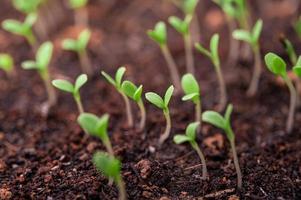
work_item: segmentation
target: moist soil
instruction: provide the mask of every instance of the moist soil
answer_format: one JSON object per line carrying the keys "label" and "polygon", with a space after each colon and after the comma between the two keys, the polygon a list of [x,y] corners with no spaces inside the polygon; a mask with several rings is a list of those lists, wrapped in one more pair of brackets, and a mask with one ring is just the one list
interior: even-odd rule
{"label": "moist soil", "polygon": [[[240,59],[237,65],[233,66],[222,65],[230,101],[234,106],[232,121],[243,178],[243,188],[240,192],[236,188],[236,175],[229,145],[223,133],[204,123],[199,138],[199,143],[206,156],[210,180],[201,180],[201,167],[199,158],[189,145],[175,145],[170,137],[162,146],[158,146],[158,139],[166,124],[161,111],[146,102],[147,120],[145,131],[141,132],[127,126],[123,101],[119,95],[100,75],[100,69],[113,74],[119,65],[127,66],[126,78],[143,85],[145,91],[155,91],[162,94],[170,84],[168,70],[157,45],[146,36],[145,31],[153,26],[159,20],[165,20],[171,15],[181,16],[181,12],[171,4],[152,0],[124,0],[123,2],[91,1],[88,7],[93,35],[88,50],[96,73],[82,89],[82,97],[85,111],[100,115],[110,113],[109,131],[115,154],[122,160],[122,173],[129,199],[280,199],[301,199],[301,130],[298,126],[301,122],[301,109],[297,110],[295,125],[291,135],[284,132],[289,100],[288,90],[264,69],[258,94],[252,98],[247,98],[245,94],[249,82],[252,69],[252,59]],[[108,185],[108,180],[95,170],[91,161],[91,155],[98,150],[105,150],[99,140],[85,134],[76,122],[78,112],[70,94],[58,92],[58,104],[51,109],[48,117],[42,117],[38,108],[46,99],[45,89],[37,73],[33,71],[24,71],[19,66],[23,60],[33,58],[33,54],[23,39],[0,30],[0,51],[11,53],[15,57],[18,76],[9,80],[1,71],[0,91],[0,198],[7,199],[117,199],[118,194],[117,187]],[[294,33],[291,24],[295,17],[296,8],[287,1],[252,1],[251,8],[253,18],[261,18],[265,21],[261,42],[262,55],[270,50],[286,57],[277,37],[282,33],[286,34],[300,52],[300,41]],[[51,39],[55,45],[55,54],[50,68],[54,78],[65,76],[74,79],[80,72],[78,59],[73,53],[62,51],[59,46],[62,38],[71,37],[78,33],[78,28],[74,27],[72,13],[66,14],[59,28],[51,33]],[[198,17],[200,21],[202,43],[208,44],[212,33],[219,32],[221,36],[220,52],[222,61],[227,59],[229,35],[224,17],[218,7],[206,0],[202,0]],[[214,109],[218,100],[218,87],[213,67],[208,59],[195,53],[196,69],[196,76],[201,86],[204,110]],[[171,135],[184,132],[186,125],[194,120],[193,104],[182,101],[180,96],[175,96],[171,103],[172,128]],[[169,46],[182,74],[185,72],[185,58],[182,39],[175,31],[169,28]],[[23,17],[11,7],[9,1],[1,1],[0,19],[13,18]],[[139,116],[138,108],[133,104],[135,117],[138,124]]]}

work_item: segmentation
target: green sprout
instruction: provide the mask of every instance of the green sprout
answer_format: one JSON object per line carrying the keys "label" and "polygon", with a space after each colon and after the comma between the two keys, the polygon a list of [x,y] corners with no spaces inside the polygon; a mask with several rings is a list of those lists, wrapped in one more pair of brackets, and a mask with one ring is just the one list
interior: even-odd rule
{"label": "green sprout", "polygon": [[299,38],[301,38],[301,15],[296,22],[295,21],[294,28],[296,33],[298,34]]}
{"label": "green sprout", "polygon": [[[265,55],[265,62],[269,71],[270,71],[277,76],[281,76],[284,81],[288,87],[290,92],[290,103],[289,112],[286,125],[286,130],[289,134],[291,132],[293,127],[294,121],[294,115],[296,107],[297,99],[297,93],[292,81],[288,75],[286,69],[286,64],[284,60],[280,57],[277,55],[273,53],[269,53]],[[295,71],[296,74],[297,67],[296,67],[294,71]]]}
{"label": "green sprout", "polygon": [[195,105],[195,121],[199,123],[199,130],[201,127],[201,113],[202,109],[201,105],[200,88],[198,83],[194,76],[191,74],[185,74],[182,78],[181,82],[182,88],[185,94],[182,98],[183,101],[192,101]]}
{"label": "green sprout", "polygon": [[179,91],[181,86],[180,83],[180,78],[178,70],[174,60],[167,45],[167,35],[166,26],[164,22],[159,22],[155,25],[154,30],[148,30],[147,33],[149,37],[159,45],[162,53],[167,63],[173,84],[178,92]]}
{"label": "green sprout", "polygon": [[100,118],[93,114],[89,113],[81,113],[77,119],[78,122],[82,129],[87,133],[100,139],[105,146],[108,153],[112,156],[114,156],[114,154],[112,146],[108,135],[107,128],[108,128],[109,116],[108,114],[105,114],[101,117]]}
{"label": "green sprout", "polygon": [[93,72],[90,60],[87,53],[87,49],[86,51],[91,35],[91,32],[87,29],[86,29],[81,32],[76,40],[72,39],[67,39],[63,40],[62,44],[62,48],[66,50],[73,51],[77,53],[79,57],[81,65],[82,71],[87,74],[91,76]]}
{"label": "green sprout", "polygon": [[247,94],[250,96],[254,96],[258,90],[258,86],[261,74],[262,68],[260,49],[259,40],[261,32],[262,32],[263,22],[262,20],[257,20],[257,21],[252,30],[250,31],[245,30],[241,29],[239,30],[235,30],[233,33],[233,37],[238,40],[244,41],[250,44],[251,47],[254,55],[255,61],[254,71],[252,77]]}
{"label": "green sprout", "polygon": [[76,9],[86,6],[86,5],[88,1],[89,0],[69,0],[69,5],[70,3],[71,8]]}
{"label": "green sprout", "polygon": [[142,94],[143,88],[141,84],[138,88],[134,83],[133,83],[129,81],[124,81],[121,86],[123,92],[129,97],[136,102],[140,110],[141,116],[140,122],[139,125],[139,129],[142,131],[144,128],[145,127],[146,115],[144,104],[142,98]]}
{"label": "green sprout", "polygon": [[15,75],[14,62],[14,61],[11,55],[2,53],[0,53],[0,69],[2,69],[7,75],[11,76]]}
{"label": "green sprout", "polygon": [[300,79],[301,77],[301,56],[299,56],[298,60],[296,62],[295,66],[293,67],[293,71],[295,75],[297,75]]}
{"label": "green sprout", "polygon": [[166,127],[164,133],[160,136],[159,143],[161,144],[169,137],[171,128],[171,123],[170,114],[168,106],[174,90],[174,86],[170,86],[167,90],[164,96],[164,98],[161,97],[157,94],[153,92],[149,92],[145,94],[146,99],[151,103],[162,110],[166,120]]}
{"label": "green sprout", "polygon": [[204,180],[208,178],[208,175],[206,161],[205,157],[203,153],[200,149],[196,141],[196,134],[199,124],[199,122],[193,122],[195,123],[190,123],[187,127],[184,136],[183,134],[175,135],[173,139],[176,144],[181,144],[185,142],[189,142],[192,147],[197,153],[201,161],[202,165],[202,179],[204,179]]}
{"label": "green sprout", "polygon": [[13,6],[18,10],[22,12],[27,14],[32,13],[37,13],[38,8],[40,5],[44,0],[13,0],[12,3],[13,1]]}
{"label": "green sprout", "polygon": [[61,90],[72,94],[74,98],[78,108],[79,112],[82,113],[84,112],[81,100],[80,93],[80,88],[86,83],[88,79],[86,74],[80,74],[82,75],[78,76],[76,80],[74,85],[68,81],[66,80],[59,79],[55,80],[52,81],[52,85]]}
{"label": "green sprout", "polygon": [[33,48],[34,50],[36,47],[36,38],[33,33],[32,28],[37,19],[37,15],[34,13],[30,13],[32,14],[28,14],[24,21],[25,22],[16,21],[18,20],[8,19],[3,21],[2,24],[2,28],[7,31],[12,33],[18,35],[25,37],[28,42]]}
{"label": "green sprout", "polygon": [[86,8],[86,6],[88,2],[88,0],[69,0],[69,4],[72,9],[75,10],[75,22],[77,26],[83,25],[84,27],[88,27],[88,12]]}
{"label": "green sprout", "polygon": [[31,70],[33,69],[37,70],[39,74],[44,82],[48,95],[48,108],[54,105],[55,104],[57,99],[55,91],[51,84],[49,71],[48,66],[51,60],[52,55],[53,51],[53,44],[49,41],[42,44],[37,51],[36,56],[36,61],[32,60],[26,61],[22,63],[22,68],[27,70]]}
{"label": "green sprout", "polygon": [[119,200],[126,200],[126,192],[125,185],[122,178],[121,173],[121,163],[118,159],[103,152],[97,151],[93,156],[93,161],[94,165],[98,171],[99,171],[108,178],[114,180],[119,190]]}
{"label": "green sprout", "polygon": [[223,77],[220,65],[220,61],[218,52],[219,36],[218,34],[214,34],[211,39],[210,44],[210,50],[205,49],[201,44],[197,43],[195,44],[195,48],[201,53],[209,58],[212,62],[216,71],[220,89],[220,100],[218,108],[219,112],[220,111],[224,110],[225,107],[227,102],[227,95],[225,82]]}
{"label": "green sprout", "polygon": [[207,111],[203,113],[202,118],[203,121],[208,123],[223,130],[225,132],[228,139],[229,140],[233,155],[234,163],[237,175],[237,186],[240,190],[242,187],[242,175],[241,170],[239,164],[238,158],[235,145],[235,136],[232,129],[231,124],[231,114],[233,110],[233,106],[230,103],[227,107],[224,117],[222,116],[218,113],[214,111]]}
{"label": "green sprout", "polygon": [[280,36],[280,41],[286,52],[289,57],[291,64],[295,65],[297,62],[297,55],[294,47],[290,40],[283,35]]}
{"label": "green sprout", "polygon": [[126,106],[126,110],[127,116],[128,124],[131,128],[133,125],[133,119],[131,106],[129,100],[127,96],[122,89],[122,79],[124,74],[126,70],[126,68],[124,67],[120,67],[117,71],[115,75],[115,80],[109,75],[105,72],[103,71],[101,72],[102,74],[109,83],[112,84],[121,95],[122,96]]}

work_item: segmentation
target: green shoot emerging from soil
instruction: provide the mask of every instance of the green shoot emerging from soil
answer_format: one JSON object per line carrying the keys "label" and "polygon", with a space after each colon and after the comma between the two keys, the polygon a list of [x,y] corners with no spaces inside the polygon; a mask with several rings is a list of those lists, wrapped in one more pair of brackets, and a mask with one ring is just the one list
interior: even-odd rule
{"label": "green shoot emerging from soil", "polygon": [[20,11],[24,13],[28,13],[26,14],[32,13],[36,13],[40,4],[41,4],[43,0],[14,0],[12,1],[15,8]]}
{"label": "green shoot emerging from soil", "polygon": [[36,47],[36,39],[33,33],[32,28],[37,19],[37,15],[34,13],[28,15],[27,16],[24,21],[25,22],[16,21],[18,20],[8,19],[3,21],[2,24],[2,28],[7,31],[12,33],[18,35],[25,37],[28,42],[32,47],[34,50]]}
{"label": "green shoot emerging from soil", "polygon": [[107,154],[99,151],[100,152],[96,152],[93,156],[93,161],[94,165],[96,168],[98,170],[104,175],[108,178],[114,180],[119,190],[119,200],[126,200],[126,194],[125,185],[122,178],[121,173],[121,162],[113,156]]}
{"label": "green shoot emerging from soil", "polygon": [[93,72],[90,60],[87,53],[87,49],[86,51],[91,35],[91,32],[87,29],[86,29],[81,32],[76,40],[72,39],[67,39],[63,40],[62,45],[62,47],[63,49],[73,51],[77,53],[79,57],[81,66],[83,72],[89,75],[92,75]]}
{"label": "green shoot emerging from soil", "polygon": [[204,155],[200,149],[196,141],[196,135],[197,129],[199,125],[199,122],[195,122],[189,124],[186,129],[185,135],[175,135],[174,137],[174,141],[176,144],[180,144],[185,142],[189,142],[192,147],[197,153],[201,160],[202,166],[202,179],[207,179],[208,177],[206,162]]}
{"label": "green shoot emerging from soil", "polygon": [[15,73],[14,65],[14,61],[11,55],[7,54],[1,54],[0,52],[0,69],[1,69],[9,76],[13,76]]}
{"label": "green shoot emerging from soil", "polygon": [[136,102],[140,110],[141,115],[141,119],[139,125],[139,130],[141,130],[141,132],[144,128],[145,127],[146,115],[144,104],[142,98],[142,94],[143,88],[141,84],[138,88],[136,85],[129,81],[124,81],[121,87],[123,92],[129,97]]}
{"label": "green shoot emerging from soil", "polygon": [[84,112],[81,100],[80,93],[80,88],[86,83],[88,79],[86,74],[80,74],[82,75],[78,76],[76,80],[74,85],[68,81],[66,80],[59,79],[55,80],[52,81],[53,86],[61,90],[72,94],[74,98],[78,108],[79,112],[82,113]]}
{"label": "green shoot emerging from soil", "polygon": [[178,70],[174,60],[172,57],[172,56],[167,45],[167,35],[166,26],[164,22],[158,22],[155,26],[154,30],[148,30],[147,33],[152,40],[153,40],[159,45],[163,55],[167,63],[171,76],[172,81],[177,91],[180,91],[180,78]]}
{"label": "green shoot emerging from soil", "polygon": [[225,132],[228,139],[230,143],[233,155],[234,163],[237,175],[237,186],[240,190],[242,187],[242,175],[237,155],[235,144],[235,136],[232,129],[231,124],[231,115],[233,108],[234,107],[230,104],[227,108],[224,117],[222,116],[218,113],[214,111],[207,111],[203,113],[202,118],[203,121],[212,124],[212,125],[221,129]]}
{"label": "green shoot emerging from soil", "polygon": [[110,115],[106,114],[101,117],[100,118],[93,114],[89,113],[82,113],[77,119],[77,120],[79,124],[86,133],[88,133],[93,136],[97,137],[102,141],[105,146],[108,153],[112,156],[114,155],[113,149],[107,132],[108,124],[109,120],[109,116]]}
{"label": "green shoot emerging from soil", "polygon": [[28,70],[34,69],[37,70],[41,77],[44,82],[48,95],[48,104],[46,108],[45,106],[45,113],[43,110],[43,114],[48,112],[48,108],[56,104],[56,100],[57,100],[55,91],[52,85],[51,86],[50,76],[48,68],[48,66],[51,60],[53,49],[53,44],[50,42],[46,42],[41,45],[37,51],[36,56],[36,61],[32,60],[26,61],[22,63],[22,68]]}
{"label": "green shoot emerging from soil", "polygon": [[220,88],[220,100],[218,108],[218,111],[220,111],[224,110],[225,107],[227,102],[227,95],[225,82],[222,73],[220,65],[220,61],[218,52],[219,36],[218,34],[214,34],[211,39],[210,44],[210,50],[205,49],[201,44],[197,43],[195,44],[195,48],[201,53],[211,59],[216,71],[219,84]]}
{"label": "green shoot emerging from soil", "polygon": [[163,144],[165,140],[169,137],[171,128],[171,123],[170,114],[168,106],[171,98],[173,94],[174,88],[173,86],[170,86],[167,90],[164,96],[164,98],[161,97],[157,94],[153,92],[149,92],[145,94],[146,99],[151,103],[162,110],[166,120],[166,127],[164,133],[160,136],[159,143],[162,144]]}
{"label": "green shoot emerging from soil", "polygon": [[297,61],[297,55],[293,45],[290,40],[289,40],[283,35],[281,35],[280,40],[280,41],[286,52],[289,57],[291,64],[295,65]]}
{"label": "green shoot emerging from soil", "polygon": [[261,64],[261,58],[259,42],[260,35],[262,31],[262,28],[263,24],[262,20],[258,20],[251,31],[243,30],[235,30],[233,33],[233,37],[238,40],[244,41],[250,44],[251,48],[252,48],[255,60],[255,63],[254,70],[251,82],[248,89],[247,94],[249,96],[253,96],[255,95],[257,91],[260,78],[262,69]]}
{"label": "green shoot emerging from soil", "polygon": [[297,99],[297,93],[292,81],[288,75],[286,69],[286,64],[282,58],[277,55],[273,53],[269,53],[265,55],[265,62],[269,71],[270,71],[277,76],[281,76],[288,87],[290,92],[290,103],[289,112],[286,125],[286,130],[289,134],[291,132],[293,127],[294,121],[294,115],[296,107]]}
{"label": "green shoot emerging from soil", "polygon": [[183,101],[192,101],[195,105],[195,121],[200,123],[199,124],[198,129],[202,128],[201,127],[201,109],[202,111],[201,105],[200,88],[198,83],[194,76],[191,74],[185,74],[182,78],[181,82],[182,88],[185,94],[182,98]]}
{"label": "green shoot emerging from soil", "polygon": [[114,79],[109,75],[105,72],[103,71],[101,72],[102,74],[109,83],[112,84],[121,95],[123,97],[126,107],[127,118],[129,127],[132,127],[133,125],[133,118],[131,106],[128,98],[126,94],[123,92],[122,87],[122,79],[126,70],[126,68],[124,67],[120,67],[117,71],[115,75],[115,79]]}

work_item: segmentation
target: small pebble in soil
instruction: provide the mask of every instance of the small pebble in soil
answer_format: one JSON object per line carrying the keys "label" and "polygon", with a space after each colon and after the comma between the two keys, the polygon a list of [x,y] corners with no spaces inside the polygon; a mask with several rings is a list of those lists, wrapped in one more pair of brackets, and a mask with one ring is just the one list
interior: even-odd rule
{"label": "small pebble in soil", "polygon": [[145,159],[141,160],[134,166],[140,171],[140,176],[144,179],[146,179],[149,175],[151,171],[151,162],[149,160]]}

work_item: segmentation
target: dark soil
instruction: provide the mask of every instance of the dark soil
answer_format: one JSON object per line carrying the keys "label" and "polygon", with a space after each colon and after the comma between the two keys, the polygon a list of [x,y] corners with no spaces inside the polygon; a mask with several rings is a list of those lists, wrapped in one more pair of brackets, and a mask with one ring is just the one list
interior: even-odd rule
{"label": "dark soil", "polygon": [[[294,131],[290,135],[284,132],[289,100],[287,88],[278,84],[274,77],[265,70],[260,83],[260,90],[256,97],[248,99],[245,95],[252,68],[252,62],[242,59],[237,66],[222,66],[226,79],[230,101],[235,106],[232,121],[233,128],[236,134],[236,143],[243,175],[243,191],[236,191],[236,175],[228,143],[223,133],[209,125],[204,125],[199,143],[207,159],[210,181],[201,181],[201,165],[196,153],[187,145],[175,145],[170,137],[162,147],[157,146],[158,139],[165,126],[164,118],[159,110],[147,104],[147,125],[143,133],[127,127],[124,112],[124,106],[119,95],[100,75],[100,69],[112,74],[121,65],[126,65],[127,69],[126,78],[143,85],[145,91],[155,91],[161,93],[169,86],[168,71],[158,48],[145,34],[146,30],[153,27],[158,20],[165,20],[171,15],[182,15],[173,5],[153,0],[125,0],[112,2],[94,0],[89,6],[91,28],[93,32],[93,37],[88,50],[95,69],[95,75],[81,91],[85,110],[100,115],[110,113],[110,124],[109,131],[115,153],[122,161],[122,172],[125,182],[129,199],[239,199],[301,199],[301,130],[299,126],[301,122],[301,110],[297,111]],[[59,92],[59,103],[51,111],[47,118],[41,117],[38,107],[46,98],[44,87],[37,73],[33,71],[24,71],[19,66],[23,60],[32,58],[33,54],[23,39],[0,30],[0,52],[11,52],[16,60],[18,77],[9,81],[1,71],[0,81],[0,198],[13,199],[117,199],[118,192],[115,186],[109,186],[107,179],[97,172],[91,162],[91,155],[97,150],[103,150],[104,147],[99,140],[86,135],[76,123],[77,110],[71,95]],[[263,55],[271,50],[285,56],[278,39],[279,33],[285,33],[300,51],[301,42],[293,32],[291,25],[296,16],[294,7],[288,1],[274,0],[258,1],[253,0],[251,5],[253,18],[264,18],[264,29],[261,42]],[[62,75],[74,78],[81,72],[76,55],[61,50],[59,46],[61,39],[75,35],[78,31],[73,25],[72,13],[67,15],[59,28],[51,34],[51,39],[56,45],[55,54],[51,68],[54,76]],[[228,32],[222,13],[210,0],[201,0],[205,3],[199,9],[205,12],[198,12],[202,31],[202,42],[208,44],[211,35],[217,31],[221,34],[220,52],[222,60],[226,60],[228,49]],[[202,88],[204,110],[215,108],[218,96],[216,78],[212,64],[204,57],[196,53],[196,75]],[[173,127],[171,135],[183,132],[187,124],[193,120],[193,105],[182,102],[178,95],[172,99],[171,111]],[[185,57],[181,37],[173,30],[169,29],[169,39],[171,51],[179,65],[181,73],[185,72]],[[10,5],[8,0],[3,0],[0,5],[0,20],[8,18],[23,18]],[[135,112],[136,120],[139,114]]]}

